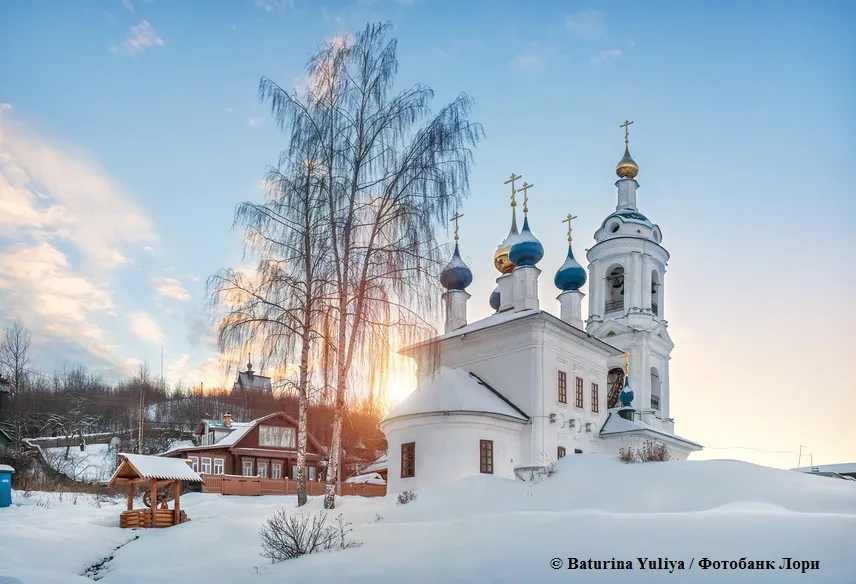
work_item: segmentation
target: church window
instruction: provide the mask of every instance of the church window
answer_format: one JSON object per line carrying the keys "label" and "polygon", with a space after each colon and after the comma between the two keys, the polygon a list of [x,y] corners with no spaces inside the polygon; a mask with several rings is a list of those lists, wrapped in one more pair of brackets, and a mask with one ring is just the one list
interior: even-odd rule
{"label": "church window", "polygon": [[660,295],[659,293],[661,286],[659,279],[659,275],[657,271],[653,269],[651,277],[651,310],[654,315],[659,315],[660,303]]}
{"label": "church window", "polygon": [[411,478],[415,476],[415,442],[405,443],[401,445],[401,478]]}
{"label": "church window", "polygon": [[593,413],[599,413],[599,389],[598,384],[592,382],[591,387],[591,409]]}
{"label": "church window", "polygon": [[480,440],[480,472],[484,474],[493,474],[493,441],[487,440]]}
{"label": "church window", "polygon": [[566,448],[562,446],[558,446],[557,458],[562,458],[566,456]]}
{"label": "church window", "polygon": [[661,382],[658,371],[655,367],[651,367],[650,371],[651,385],[651,409],[659,411],[660,409],[661,386]]}
{"label": "church window", "polygon": [[567,404],[567,376],[566,372],[562,371],[558,371],[558,399],[559,403]]}
{"label": "church window", "polygon": [[574,453],[577,454],[581,454],[584,452],[580,449],[575,449]]}
{"label": "church window", "polygon": [[580,377],[576,377],[575,382],[575,406],[579,408],[584,408],[584,390],[583,379]]}
{"label": "church window", "polygon": [[606,280],[607,283],[606,292],[605,313],[624,311],[625,271],[623,267],[619,265],[607,270]]}

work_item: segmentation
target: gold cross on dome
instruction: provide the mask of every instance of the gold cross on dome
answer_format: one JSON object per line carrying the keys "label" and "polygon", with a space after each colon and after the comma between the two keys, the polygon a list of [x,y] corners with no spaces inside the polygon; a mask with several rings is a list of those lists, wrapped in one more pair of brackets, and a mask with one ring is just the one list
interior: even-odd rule
{"label": "gold cross on dome", "polygon": [[625,366],[624,368],[625,376],[629,376],[629,360],[631,356],[632,355],[628,352],[623,353],[623,357],[625,361]]}
{"label": "gold cross on dome", "polygon": [[524,215],[528,215],[528,189],[533,187],[535,184],[530,184],[525,181],[520,190],[524,193],[524,200],[523,207]]}
{"label": "gold cross on dome", "polygon": [[515,181],[521,179],[523,175],[517,175],[513,172],[510,177],[504,184],[511,184],[511,206],[514,207],[517,205],[515,196],[517,192],[515,188]]}
{"label": "gold cross on dome", "polygon": [[459,237],[459,222],[458,224],[459,219],[463,217],[465,215],[458,213],[457,212],[450,221],[452,221],[455,223],[454,238],[454,239],[457,244]]}
{"label": "gold cross on dome", "polygon": [[629,125],[630,125],[634,123],[633,121],[625,120],[625,123],[619,126],[624,128],[625,130],[625,144],[629,144]]}
{"label": "gold cross on dome", "polygon": [[569,245],[572,241],[572,230],[571,221],[579,217],[573,215],[569,213],[566,218],[561,222],[565,222],[568,223],[568,239]]}

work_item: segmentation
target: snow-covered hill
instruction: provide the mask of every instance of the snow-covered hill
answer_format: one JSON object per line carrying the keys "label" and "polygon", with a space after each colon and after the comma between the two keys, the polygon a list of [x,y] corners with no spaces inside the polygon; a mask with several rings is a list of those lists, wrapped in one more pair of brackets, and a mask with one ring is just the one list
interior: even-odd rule
{"label": "snow-covered hill", "polygon": [[[116,526],[123,504],[94,507],[90,499],[58,502],[56,495],[36,494],[27,499],[16,492],[12,508],[0,509],[0,576],[14,577],[24,584],[92,582],[81,575],[87,567],[113,555],[99,570],[105,584],[133,584],[215,580],[219,582],[451,583],[646,582],[742,582],[856,584],[853,544],[856,533],[856,483],[729,461],[674,462],[626,465],[598,456],[574,456],[560,460],[557,473],[535,485],[486,475],[418,493],[417,500],[398,506],[393,496],[382,499],[345,498],[335,510],[353,524],[353,539],[364,543],[361,547],[309,556],[270,566],[259,555],[259,528],[280,507],[294,508],[293,497],[229,497],[194,494],[181,499],[192,522],[164,530],[121,530]],[[621,560],[629,562],[632,569],[568,570],[569,557],[583,562]],[[817,563],[818,569],[779,569],[783,558]],[[772,563],[774,570],[740,570],[747,561]],[[735,569],[702,569],[706,560],[735,563]],[[300,512],[317,512],[321,506],[320,497]],[[653,568],[661,557],[674,572]],[[638,558],[650,560],[643,571]]]}

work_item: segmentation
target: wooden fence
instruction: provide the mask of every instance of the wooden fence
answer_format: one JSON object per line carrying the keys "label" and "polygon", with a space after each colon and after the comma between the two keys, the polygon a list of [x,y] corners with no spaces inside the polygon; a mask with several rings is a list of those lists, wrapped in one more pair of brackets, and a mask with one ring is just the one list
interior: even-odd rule
{"label": "wooden fence", "polygon": [[[297,481],[289,478],[278,479],[255,477],[248,477],[233,475],[217,475],[203,474],[202,492],[227,495],[251,496],[268,495],[297,495]],[[338,495],[345,496],[381,497],[386,495],[387,490],[385,485],[342,483]],[[307,481],[308,496],[322,496],[325,491],[325,483],[318,481]]]}

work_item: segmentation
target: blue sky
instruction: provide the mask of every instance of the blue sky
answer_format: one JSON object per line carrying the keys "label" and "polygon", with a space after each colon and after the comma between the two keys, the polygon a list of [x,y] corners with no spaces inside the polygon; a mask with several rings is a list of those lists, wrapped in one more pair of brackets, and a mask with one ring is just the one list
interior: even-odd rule
{"label": "blue sky", "polygon": [[623,151],[623,119],[632,119],[631,150],[640,167],[639,209],[660,226],[672,259],[665,283],[665,308],[675,343],[671,375],[677,431],[713,448],[705,453],[794,467],[799,444],[806,444],[816,463],[856,459],[856,432],[845,407],[856,395],[856,383],[847,369],[856,348],[852,261],[856,248],[853,174],[856,88],[853,2],[525,2],[424,0],[169,2],[165,0],[29,0],[0,4],[0,234],[0,318],[21,316],[34,333],[35,367],[49,371],[76,360],[101,368],[112,381],[145,358],[158,370],[162,344],[168,380],[211,385],[222,377],[204,307],[204,280],[220,267],[241,265],[240,235],[230,229],[236,202],[261,198],[260,177],[285,143],[255,92],[263,74],[290,88],[300,82],[308,55],[326,37],[358,30],[369,20],[392,20],[399,42],[400,84],[426,83],[435,89],[438,108],[463,90],[476,100],[474,118],[485,125],[486,139],[476,150],[471,196],[463,209],[461,250],[475,273],[469,318],[488,316],[488,295],[495,285],[491,254],[508,227],[507,189],[502,183],[512,170],[536,185],[530,192],[531,225],[546,247],[541,284],[542,307],[556,311],[552,275],[565,256],[563,215],[575,213],[575,251],[581,260],[599,223],[615,207],[614,168]]}

